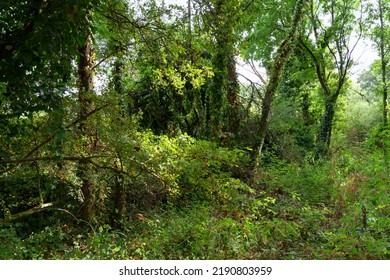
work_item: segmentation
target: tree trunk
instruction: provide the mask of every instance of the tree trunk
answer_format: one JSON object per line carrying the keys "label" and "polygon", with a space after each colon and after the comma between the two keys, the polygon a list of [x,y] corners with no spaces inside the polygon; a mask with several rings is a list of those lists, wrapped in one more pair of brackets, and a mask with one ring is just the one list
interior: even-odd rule
{"label": "tree trunk", "polygon": [[320,130],[317,147],[316,156],[317,159],[321,156],[325,155],[328,152],[331,140],[331,136],[333,124],[333,122],[335,114],[335,108],[337,97],[326,102],[324,114],[322,118]]}
{"label": "tree trunk", "polygon": [[[118,172],[115,178],[115,207],[114,205],[115,210],[116,218],[114,218],[114,226],[119,227],[120,225],[120,221],[125,217],[126,207],[126,195],[124,183],[124,177],[122,173]],[[116,92],[119,97],[119,106],[122,110],[125,107],[121,103],[124,93],[124,89],[122,81],[123,69],[124,65],[122,61],[122,57],[118,57],[115,62],[114,83],[114,88]],[[115,168],[119,171],[123,171],[123,166],[120,158],[119,161],[115,163]]]}
{"label": "tree trunk", "polygon": [[[224,137],[223,130],[227,129],[228,132],[238,131],[237,114],[238,116],[238,87],[237,74],[235,68],[235,57],[234,59],[235,49],[234,44],[236,39],[234,35],[234,27],[237,21],[235,12],[229,12],[229,4],[225,1],[219,0],[215,3],[212,15],[212,21],[214,37],[216,41],[212,62],[214,73],[212,83],[208,91],[209,96],[206,108],[206,131],[208,139],[219,140]],[[223,127],[224,118],[227,118],[227,127]]]}
{"label": "tree trunk", "polygon": [[227,62],[225,47],[226,49],[226,41],[217,34],[216,37],[217,42],[216,45],[216,53],[212,60],[214,74],[210,88],[208,90],[208,100],[206,110],[206,129],[207,137],[212,140],[217,140],[221,138],[222,132],[222,127],[223,105],[226,98],[226,60]]}
{"label": "tree trunk", "polygon": [[240,102],[239,97],[239,86],[236,69],[236,64],[235,57],[233,52],[228,54],[227,69],[228,80],[227,91],[227,96],[229,103],[229,108],[227,113],[228,125],[227,131],[233,134],[233,137],[236,138],[240,128],[239,106]]}
{"label": "tree trunk", "polygon": [[256,151],[254,155],[254,170],[256,170],[260,163],[262,151],[269,123],[269,116],[270,114],[272,101],[280,82],[281,76],[287,61],[295,45],[298,35],[298,29],[304,17],[304,7],[307,0],[297,0],[294,15],[293,22],[290,30],[286,37],[279,47],[270,72],[270,77],[265,89],[264,98],[262,101],[262,110],[256,144],[257,153]]}
{"label": "tree trunk", "polygon": [[[79,85],[79,100],[78,100],[80,109],[79,114],[81,119],[92,112],[95,106],[92,99],[93,91],[93,76],[94,54],[91,34],[89,30],[86,36],[86,40],[84,45],[79,47],[78,51],[79,55],[78,71]],[[87,222],[91,222],[94,216],[95,196],[95,185],[91,177],[91,173],[93,172],[92,167],[86,162],[80,161],[78,169],[78,176],[81,178],[82,182],[81,190],[83,195],[83,204],[81,210],[81,218]],[[82,122],[80,125],[80,137],[87,154],[91,155],[94,148],[97,142],[96,133],[94,133],[94,127],[89,123]]]}
{"label": "tree trunk", "polygon": [[309,127],[312,123],[310,115],[310,105],[309,94],[306,92],[304,92],[302,96],[302,100],[301,104],[302,108],[302,115],[303,123],[305,127]]}

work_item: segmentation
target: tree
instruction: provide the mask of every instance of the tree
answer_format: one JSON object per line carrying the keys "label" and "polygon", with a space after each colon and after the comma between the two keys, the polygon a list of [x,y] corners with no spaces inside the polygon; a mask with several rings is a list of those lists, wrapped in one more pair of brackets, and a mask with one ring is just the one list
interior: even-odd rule
{"label": "tree", "polygon": [[[300,45],[307,53],[311,59],[315,67],[318,80],[321,86],[324,103],[324,109],[318,139],[317,157],[324,156],[327,152],[330,145],[336,105],[339,97],[345,90],[348,79],[348,73],[353,63],[352,54],[356,46],[362,35],[362,9],[357,15],[357,9],[362,7],[360,1],[345,0],[341,1],[332,0],[330,1],[309,1],[310,21],[310,33],[300,36]],[[356,34],[352,33],[356,30]]]}
{"label": "tree", "polygon": [[383,0],[379,0],[369,8],[370,15],[370,22],[368,25],[369,32],[369,36],[373,39],[375,46],[379,54],[380,68],[380,78],[379,85],[382,97],[382,111],[383,127],[386,128],[388,124],[388,86],[389,88],[388,79],[389,55],[390,44],[389,35],[390,29],[388,24],[389,22],[388,18],[389,14],[388,12],[389,8],[389,1]]}
{"label": "tree", "polygon": [[228,6],[226,1],[216,1],[214,8],[211,12],[212,16],[212,23],[213,29],[212,33],[216,40],[215,53],[212,61],[214,73],[213,82],[210,89],[211,100],[209,106],[213,109],[210,109],[210,125],[213,129],[210,129],[211,137],[221,137],[222,127],[221,123],[224,118],[224,100],[226,97],[229,105],[227,112],[227,132],[237,133],[239,126],[238,107],[239,103],[238,94],[238,85],[235,59],[236,53],[234,44],[237,40],[234,29],[240,15],[240,1],[230,1]]}
{"label": "tree", "polygon": [[[0,92],[1,96],[0,101],[1,111],[0,116],[0,128],[6,131],[12,126],[13,119],[22,115],[31,116],[33,112],[42,111],[56,114],[55,110],[61,107],[63,97],[72,75],[72,61],[77,55],[77,44],[83,38],[77,31],[81,21],[79,14],[83,11],[82,7],[77,8],[66,1],[45,1],[41,0],[27,1],[5,0],[0,5],[0,54]],[[22,132],[23,126],[19,126],[7,135],[11,137]]]}
{"label": "tree", "polygon": [[389,114],[388,91],[389,87],[389,66],[390,56],[389,58],[390,45],[389,34],[390,36],[389,17],[389,13],[390,5],[389,1],[383,0],[379,0],[371,6],[369,10],[371,22],[369,24],[370,30],[372,30],[369,35],[373,39],[376,48],[379,54],[379,74],[380,78],[377,79],[376,86],[382,98],[382,120],[383,122],[381,130],[381,136],[383,144],[383,152],[386,164],[388,167],[388,147],[386,138],[388,134],[389,128],[388,116]]}
{"label": "tree", "polygon": [[239,87],[236,69],[237,44],[239,40],[237,29],[242,16],[252,1],[244,1],[240,0],[230,1],[212,0],[202,1],[196,0],[197,10],[200,11],[203,22],[203,32],[211,34],[210,42],[211,46],[209,50],[211,57],[211,63],[214,74],[211,82],[208,87],[205,99],[206,115],[206,136],[211,139],[220,140],[224,132],[231,136],[236,137],[240,127],[239,106],[240,108],[239,93]]}
{"label": "tree", "polygon": [[271,67],[269,80],[265,88],[264,97],[262,103],[262,107],[257,144],[257,154],[255,160],[255,168],[259,167],[260,160],[265,138],[269,123],[269,116],[270,114],[272,101],[279,85],[284,68],[289,57],[295,46],[299,33],[299,29],[304,17],[304,8],[307,1],[299,0],[296,3],[292,24],[286,37],[278,48],[274,60],[273,66]]}
{"label": "tree", "polygon": [[390,8],[388,1],[382,0],[378,0],[377,4],[378,6],[379,25],[377,37],[376,44],[380,52],[381,70],[382,96],[383,94],[383,125],[386,130],[388,123],[388,81],[387,77],[389,61],[389,55],[388,55],[390,47],[389,34],[390,30],[388,24],[388,18],[389,14],[388,12]]}
{"label": "tree", "polygon": [[[88,13],[85,18],[84,34],[85,40],[83,44],[77,48],[79,56],[78,61],[78,92],[79,114],[79,118],[84,119],[96,108],[93,100],[94,90],[94,85],[93,81],[94,73],[95,57],[92,40],[91,22],[90,13]],[[90,163],[80,160],[78,174],[82,181],[81,189],[83,196],[83,204],[81,212],[81,218],[91,223],[94,216],[95,192],[95,182],[90,177],[92,171]],[[82,122],[80,126],[80,138],[86,150],[85,152],[87,157],[92,155],[96,150],[98,142],[98,137],[95,125],[88,122]]]}
{"label": "tree", "polygon": [[[253,162],[256,169],[259,165],[264,144],[268,128],[272,102],[279,86],[284,69],[287,62],[296,45],[300,29],[302,25],[305,14],[306,1],[285,1],[282,6],[279,1],[255,1],[249,10],[249,15],[242,23],[242,33],[246,34],[241,46],[244,55],[246,59],[256,59],[266,68],[268,79],[266,82],[263,95],[261,98],[261,110],[259,122],[257,126],[254,144]],[[260,13],[265,16],[259,16]]]}

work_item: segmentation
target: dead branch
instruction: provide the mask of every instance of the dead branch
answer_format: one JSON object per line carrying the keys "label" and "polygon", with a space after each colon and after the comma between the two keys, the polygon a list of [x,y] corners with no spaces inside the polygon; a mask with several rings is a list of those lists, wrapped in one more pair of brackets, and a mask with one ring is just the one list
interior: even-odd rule
{"label": "dead branch", "polygon": [[25,217],[29,216],[36,213],[40,212],[49,208],[53,206],[55,204],[52,202],[48,203],[44,203],[32,208],[22,212],[8,216],[5,219],[1,220],[0,221],[0,225]]}

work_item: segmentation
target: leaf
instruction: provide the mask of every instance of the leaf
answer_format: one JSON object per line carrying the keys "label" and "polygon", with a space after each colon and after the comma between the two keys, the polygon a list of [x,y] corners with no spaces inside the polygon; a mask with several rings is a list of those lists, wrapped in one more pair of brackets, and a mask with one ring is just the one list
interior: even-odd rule
{"label": "leaf", "polygon": [[9,161],[10,159],[10,158],[9,154],[5,151],[0,149],[0,160],[2,160]]}
{"label": "leaf", "polygon": [[117,247],[116,247],[112,249],[112,253],[116,253],[120,251],[121,249],[121,247],[119,246]]}

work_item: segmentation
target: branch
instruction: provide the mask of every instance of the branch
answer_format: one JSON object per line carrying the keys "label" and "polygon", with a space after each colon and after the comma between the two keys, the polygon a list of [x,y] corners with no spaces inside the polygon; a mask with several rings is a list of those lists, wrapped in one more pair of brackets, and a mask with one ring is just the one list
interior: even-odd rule
{"label": "branch", "polygon": [[17,164],[25,162],[42,161],[87,161],[93,158],[99,158],[108,157],[106,156],[98,156],[82,157],[72,156],[58,157],[52,156],[49,156],[45,157],[40,157],[24,158],[9,160],[0,160],[0,165],[16,163]]}
{"label": "branch", "polygon": [[253,87],[257,88],[257,86],[262,87],[264,86],[259,83],[253,82],[251,79],[240,73],[238,73],[236,74],[242,77],[248,81]]}
{"label": "branch", "polygon": [[[145,163],[139,161],[133,158],[130,160],[140,165],[142,169],[150,174],[156,178],[160,181],[161,181],[164,186],[166,185],[164,178],[163,178],[148,167],[147,167]],[[115,172],[119,174],[121,174],[134,178],[139,176],[139,174],[135,176],[127,172],[113,167],[107,166],[103,166],[91,160],[88,162],[95,166],[102,169],[107,169]]]}
{"label": "branch", "polygon": [[366,96],[361,92],[357,90],[352,88],[352,91],[356,93],[361,97],[366,100],[370,105],[371,103],[371,101],[366,97],[368,96]]}
{"label": "branch", "polygon": [[48,208],[53,206],[55,204],[52,202],[48,203],[41,204],[37,206],[22,212],[15,214],[9,216],[2,220],[0,220],[0,225],[16,220],[24,217],[32,215],[32,214],[40,212]]}
{"label": "branch", "polygon": [[[50,202],[48,203],[44,203],[32,208],[22,212],[9,216],[4,219],[0,220],[0,225],[3,225],[10,222],[35,214],[54,206],[57,202]],[[73,217],[77,222],[83,222],[87,224],[92,230],[95,234],[95,231],[91,224],[84,220],[80,219],[79,219],[69,211],[65,209],[59,208],[52,208],[55,210],[61,211],[66,213]]]}
{"label": "branch", "polygon": [[254,2],[254,0],[250,0],[245,6],[242,10],[242,12],[245,12]]}
{"label": "branch", "polygon": [[62,211],[63,212],[68,214],[72,217],[78,222],[83,222],[87,224],[92,230],[93,233],[95,233],[95,231],[92,225],[88,222],[82,219],[79,219],[73,214],[69,211],[65,209],[59,208],[54,208],[54,210]]}
{"label": "branch", "polygon": [[[114,48],[116,49],[105,56],[97,63],[92,67],[90,71],[93,71],[104,62],[108,60],[108,59],[116,54],[120,51],[124,49],[123,47],[116,47],[118,48]],[[125,46],[129,46],[132,44],[128,44]]]}
{"label": "branch", "polygon": [[[97,108],[96,108],[90,112],[84,115],[67,125],[65,128],[68,129],[76,125],[77,124],[82,122],[88,118],[88,117],[97,112],[108,106],[110,104],[106,104],[102,106]],[[51,141],[56,135],[56,132],[51,135],[35,147],[22,158],[25,159],[31,157],[31,156],[45,145]],[[7,169],[0,172],[0,174],[3,174],[10,171],[18,166],[18,162],[17,164]]]}
{"label": "branch", "polygon": [[326,96],[331,94],[328,86],[326,82],[324,77],[325,73],[322,73],[321,68],[320,62],[318,60],[316,56],[310,48],[306,45],[301,37],[299,37],[299,42],[300,44],[307,53],[308,53],[312,60],[315,66],[316,70],[317,76]]}
{"label": "branch", "polygon": [[262,81],[263,85],[266,85],[267,83],[267,82],[262,75],[256,68],[253,62],[253,60],[252,60],[248,62],[250,63],[248,64],[252,67],[251,68],[256,76]]}

